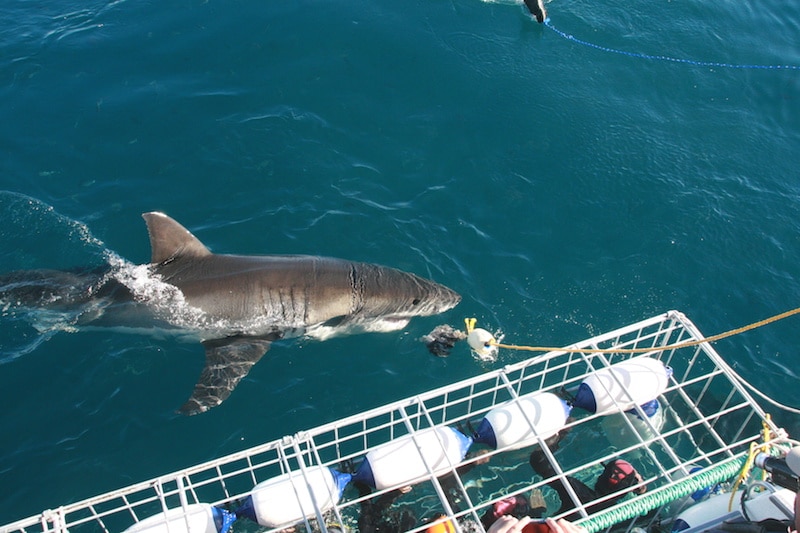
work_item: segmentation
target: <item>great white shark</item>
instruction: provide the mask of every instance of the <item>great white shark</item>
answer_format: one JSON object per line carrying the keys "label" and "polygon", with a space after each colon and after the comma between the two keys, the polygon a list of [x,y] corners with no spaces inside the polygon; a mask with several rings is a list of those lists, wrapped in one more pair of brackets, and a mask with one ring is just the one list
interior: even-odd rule
{"label": "great white shark", "polygon": [[0,276],[0,309],[20,308],[67,313],[70,328],[97,326],[172,330],[199,339],[205,349],[205,366],[189,400],[179,410],[185,414],[198,414],[222,403],[276,339],[306,336],[323,339],[342,334],[403,329],[412,317],[435,315],[456,306],[461,296],[447,287],[413,274],[380,265],[309,255],[280,255],[248,256],[215,254],[182,225],[161,212],[144,213],[152,251],[151,264],[123,268],[116,266],[69,271],[49,270],[16,271]]}

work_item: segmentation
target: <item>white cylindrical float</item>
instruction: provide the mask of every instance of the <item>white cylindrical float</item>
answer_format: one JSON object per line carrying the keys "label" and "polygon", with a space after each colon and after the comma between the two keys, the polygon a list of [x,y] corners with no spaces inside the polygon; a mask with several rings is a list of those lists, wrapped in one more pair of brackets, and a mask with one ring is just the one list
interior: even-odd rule
{"label": "white cylindrical float", "polygon": [[516,449],[537,443],[539,438],[546,439],[554,435],[563,428],[572,408],[563,399],[550,392],[534,392],[496,406],[486,414],[474,436],[475,441],[483,443],[497,449]]}
{"label": "white cylindrical float", "polygon": [[588,376],[580,385],[572,404],[593,413],[604,414],[627,411],[638,405],[642,405],[655,399],[666,390],[672,370],[659,360],[648,357],[638,357],[602,369]]}
{"label": "white cylindrical float", "polygon": [[445,426],[423,429],[414,434],[400,437],[369,451],[353,478],[380,490],[394,486],[400,486],[411,483],[415,479],[428,474],[428,468],[436,475],[442,474],[462,461],[473,440],[452,427]]}
{"label": "white cylindrical float", "polygon": [[231,513],[204,503],[198,503],[172,509],[147,518],[127,528],[123,533],[225,533],[234,519]]}
{"label": "white cylindrical float", "polygon": [[322,513],[333,507],[340,499],[343,491],[351,476],[323,466],[306,467],[305,471],[298,470],[267,480],[255,486],[243,506],[236,511],[236,516],[243,516],[264,526],[275,527],[297,523],[307,517],[314,517],[318,508]]}

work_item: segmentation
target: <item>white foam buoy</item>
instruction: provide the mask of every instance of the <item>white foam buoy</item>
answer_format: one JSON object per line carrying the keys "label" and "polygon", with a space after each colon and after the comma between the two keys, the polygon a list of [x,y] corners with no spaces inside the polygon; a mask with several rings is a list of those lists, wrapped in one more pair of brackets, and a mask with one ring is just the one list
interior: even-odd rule
{"label": "white foam buoy", "polygon": [[621,362],[602,369],[590,375],[581,383],[573,401],[573,405],[598,414],[606,414],[627,411],[638,405],[643,405],[655,399],[666,390],[672,370],[659,360],[648,357],[639,357]]}
{"label": "white foam buoy", "polygon": [[394,486],[407,485],[417,478],[427,475],[429,467],[435,475],[444,473],[462,461],[473,440],[455,429],[448,426],[423,429],[415,434],[400,437],[369,451],[353,478],[380,490]]}
{"label": "white foam buoy", "polygon": [[552,393],[537,391],[496,406],[486,414],[474,436],[475,441],[486,444],[496,449],[516,449],[537,443],[539,438],[546,439],[554,435],[563,428],[572,408],[562,399]]}
{"label": "white foam buoy", "polygon": [[228,512],[204,503],[200,503],[172,509],[147,518],[127,528],[123,533],[217,533],[224,532],[228,527],[223,528],[224,520],[222,516]]}
{"label": "white foam buoy", "polygon": [[467,338],[468,343],[473,351],[482,359],[492,360],[496,359],[498,348],[491,343],[496,342],[492,334],[485,329],[475,328],[470,331]]}
{"label": "white foam buoy", "polygon": [[343,491],[351,476],[323,466],[313,466],[301,471],[295,471],[272,478],[255,486],[243,506],[236,511],[237,516],[244,516],[263,526],[274,527],[297,523],[307,517],[315,516],[315,507],[323,512],[333,507],[340,499]]}

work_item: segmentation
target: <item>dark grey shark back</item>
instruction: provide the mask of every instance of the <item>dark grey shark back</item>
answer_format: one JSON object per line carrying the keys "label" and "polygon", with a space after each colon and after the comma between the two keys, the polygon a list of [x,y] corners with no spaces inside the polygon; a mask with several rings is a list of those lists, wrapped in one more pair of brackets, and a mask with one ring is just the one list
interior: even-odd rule
{"label": "dark grey shark back", "polygon": [[433,315],[451,308],[460,301],[460,296],[448,288],[412,274],[383,266],[315,256],[242,256],[213,254],[183,226],[162,213],[145,213],[152,248],[152,271],[164,281],[180,290],[188,305],[201,311],[207,321],[216,325],[203,342],[206,349],[206,365],[192,396],[180,411],[190,414],[204,411],[222,402],[269,348],[271,341],[286,336],[308,334],[324,337],[333,332],[381,331],[403,328],[411,317]]}

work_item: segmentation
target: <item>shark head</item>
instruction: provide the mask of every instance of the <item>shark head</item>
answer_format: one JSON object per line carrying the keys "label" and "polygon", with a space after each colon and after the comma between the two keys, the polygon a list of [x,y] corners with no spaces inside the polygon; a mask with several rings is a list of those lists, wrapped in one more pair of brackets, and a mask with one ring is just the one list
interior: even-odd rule
{"label": "shark head", "polygon": [[396,321],[404,326],[412,317],[437,315],[454,307],[462,300],[459,294],[445,286],[409,273],[386,267],[361,264],[356,275],[356,284],[361,290],[361,308],[358,314],[365,318],[378,317],[387,322]]}
{"label": "shark head", "polygon": [[349,314],[336,316],[308,331],[309,336],[322,340],[341,335],[362,332],[386,332],[395,331],[405,328],[413,317],[435,315],[451,309],[461,301],[461,295],[444,286],[413,274],[382,266],[362,263],[353,263],[350,274],[352,305]]}

